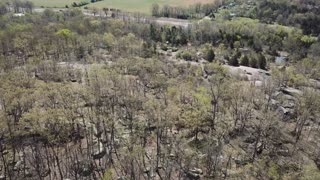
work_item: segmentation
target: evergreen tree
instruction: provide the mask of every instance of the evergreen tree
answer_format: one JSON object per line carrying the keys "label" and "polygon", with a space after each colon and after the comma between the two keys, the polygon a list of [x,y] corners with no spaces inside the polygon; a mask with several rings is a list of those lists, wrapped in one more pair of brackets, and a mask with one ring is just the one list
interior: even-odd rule
{"label": "evergreen tree", "polygon": [[150,36],[152,40],[157,41],[159,40],[159,36],[157,32],[157,30],[154,24],[150,24]]}
{"label": "evergreen tree", "polygon": [[215,58],[215,54],[212,48],[209,48],[207,52],[206,57],[205,57],[207,61],[212,62]]}
{"label": "evergreen tree", "polygon": [[235,66],[239,66],[239,59],[241,55],[241,52],[237,51],[230,59],[229,61],[229,65]]}
{"label": "evergreen tree", "polygon": [[241,57],[240,61],[240,65],[245,66],[249,66],[249,58],[245,55]]}
{"label": "evergreen tree", "polygon": [[152,16],[157,16],[155,17],[159,16],[159,9],[160,9],[159,5],[155,3],[155,4],[152,5]]}
{"label": "evergreen tree", "polygon": [[260,53],[258,56],[258,67],[261,69],[266,69],[266,66],[267,64],[265,56]]}
{"label": "evergreen tree", "polygon": [[255,57],[251,57],[249,62],[250,66],[250,67],[255,68],[259,67],[258,66],[257,63],[258,65],[257,60]]}

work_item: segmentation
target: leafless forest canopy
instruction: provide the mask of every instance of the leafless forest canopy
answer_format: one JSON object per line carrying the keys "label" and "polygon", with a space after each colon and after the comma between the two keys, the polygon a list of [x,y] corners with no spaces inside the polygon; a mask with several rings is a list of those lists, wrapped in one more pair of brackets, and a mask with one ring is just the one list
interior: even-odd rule
{"label": "leafless forest canopy", "polygon": [[150,10],[152,17],[105,7],[84,9],[69,7],[59,10],[36,7],[30,1],[14,1],[0,2],[0,180],[17,180],[21,179],[40,180],[113,180],[144,180],[247,179],[275,180],[282,179],[296,179],[315,180],[320,179],[320,39],[320,5],[318,0],[291,1],[287,0],[260,0],[250,1],[238,0],[190,5],[189,7],[161,6],[154,4]]}

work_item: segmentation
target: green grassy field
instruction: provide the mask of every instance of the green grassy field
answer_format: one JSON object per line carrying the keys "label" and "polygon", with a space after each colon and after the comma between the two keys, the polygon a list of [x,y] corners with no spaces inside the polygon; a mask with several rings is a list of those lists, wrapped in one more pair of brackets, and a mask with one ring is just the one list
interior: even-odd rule
{"label": "green grassy field", "polygon": [[41,7],[39,6],[48,7],[57,7],[61,8],[66,6],[66,5],[70,6],[73,2],[77,2],[88,1],[89,3],[89,0],[28,0],[34,3],[36,5],[34,6]]}
{"label": "green grassy field", "polygon": [[[160,5],[165,5],[165,4],[173,6],[183,6],[185,7],[199,2],[202,3],[208,3],[216,1],[214,0],[105,0],[98,2],[89,4],[88,7],[93,7],[104,8],[102,7],[115,8],[120,9],[125,11],[136,12],[146,13],[149,14],[151,10],[151,7],[153,3],[157,3]],[[73,2],[90,1],[88,0],[29,0],[31,1],[38,7],[42,6],[47,7],[65,7],[65,5],[69,5],[70,6]]]}
{"label": "green grassy field", "polygon": [[173,6],[186,6],[199,2],[211,2],[207,0],[105,0],[96,3],[90,4],[89,7],[110,7],[128,11],[139,12],[145,13],[149,14],[151,11],[151,7],[153,3],[157,3],[160,5],[165,5],[165,4]]}

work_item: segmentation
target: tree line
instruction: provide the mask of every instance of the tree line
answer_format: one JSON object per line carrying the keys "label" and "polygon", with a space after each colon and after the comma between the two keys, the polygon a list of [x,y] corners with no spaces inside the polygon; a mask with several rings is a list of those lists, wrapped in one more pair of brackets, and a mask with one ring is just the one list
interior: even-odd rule
{"label": "tree line", "polygon": [[152,16],[159,17],[166,17],[182,19],[203,18],[201,17],[212,15],[218,9],[219,5],[218,3],[206,4],[196,3],[198,4],[192,5],[191,4],[188,8],[180,7],[175,7],[167,5],[165,5],[161,6],[157,4],[153,4],[151,9],[152,15]]}
{"label": "tree line", "polygon": [[1,1],[0,4],[0,15],[3,15],[9,12],[20,13],[32,13],[34,6],[34,4],[30,1],[26,1],[15,0],[11,1]]}
{"label": "tree line", "polygon": [[250,13],[249,17],[256,18],[260,19],[262,22],[271,23],[276,22],[280,24],[292,26],[297,26],[301,28],[305,34],[309,34],[318,35],[320,31],[320,25],[319,27],[320,18],[318,15],[320,11],[319,8],[320,6],[319,1],[315,0],[305,1],[278,1],[274,0],[270,1],[264,0],[259,0],[256,7]]}

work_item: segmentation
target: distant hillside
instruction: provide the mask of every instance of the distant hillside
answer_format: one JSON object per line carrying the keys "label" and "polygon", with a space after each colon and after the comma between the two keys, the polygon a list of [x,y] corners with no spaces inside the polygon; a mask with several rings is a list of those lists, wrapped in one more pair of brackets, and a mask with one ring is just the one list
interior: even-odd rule
{"label": "distant hillside", "polygon": [[[116,0],[105,0],[98,2],[87,5],[90,7],[96,7],[103,8],[101,7],[115,8],[128,11],[132,11],[146,13],[150,13],[150,11],[152,4],[157,3],[160,5],[165,5],[165,4],[173,6],[183,6],[185,7],[193,4],[200,3],[204,4],[208,3],[212,3],[218,1],[222,1],[220,0],[120,0],[122,1]],[[70,6],[73,2],[79,3],[80,2],[90,2],[90,0],[31,0],[35,5],[36,6],[41,7],[39,6],[48,7],[65,7],[66,5]]]}

